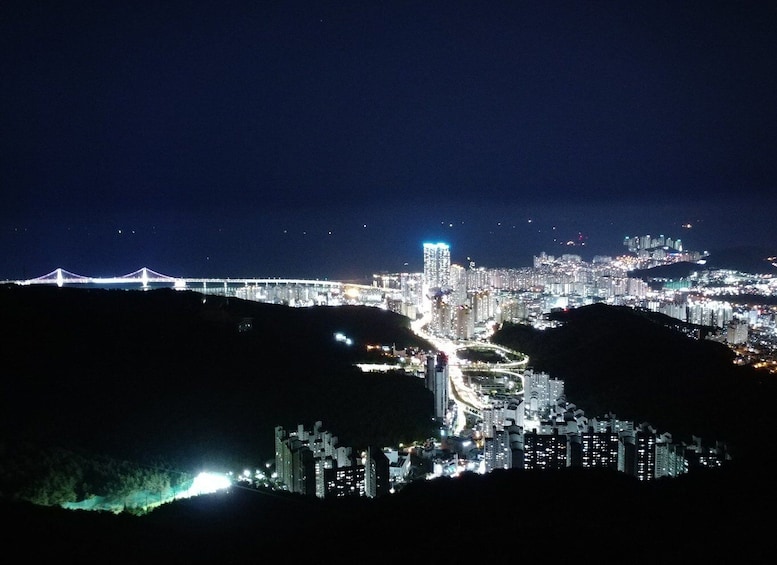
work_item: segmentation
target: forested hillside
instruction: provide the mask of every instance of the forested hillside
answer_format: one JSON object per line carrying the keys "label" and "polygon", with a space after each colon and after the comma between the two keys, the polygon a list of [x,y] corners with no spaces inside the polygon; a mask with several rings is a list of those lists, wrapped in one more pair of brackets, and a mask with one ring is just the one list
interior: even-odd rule
{"label": "forested hillside", "polygon": [[698,330],[664,315],[637,311],[630,308],[594,304],[589,306],[553,313],[550,317],[562,324],[558,327],[541,330],[518,324],[505,324],[491,337],[494,342],[529,354],[530,367],[564,380],[567,400],[574,403],[590,417],[612,412],[621,418],[650,423],[661,432],[671,432],[676,441],[689,441],[694,434],[708,441],[725,441],[739,457],[753,457],[755,461],[763,461],[765,456],[774,459],[773,449],[768,453],[753,450],[759,442],[753,432],[768,423],[769,406],[774,397],[776,383],[767,375],[732,363],[733,353],[723,344],[688,336]]}
{"label": "forested hillside", "polygon": [[[319,420],[340,439],[340,444],[358,449],[371,445],[378,447],[427,438],[436,431],[431,422],[432,400],[421,379],[399,372],[392,374],[363,373],[352,365],[366,354],[366,343],[432,348],[409,329],[409,319],[377,308],[352,306],[296,308],[170,290],[134,291],[9,286],[0,288],[3,335],[0,371],[2,382],[2,441],[25,445],[22,451],[27,453],[31,445],[146,463],[151,462],[184,469],[259,466],[274,456],[274,426],[293,428],[302,423],[309,429]],[[350,347],[333,339],[338,330],[354,340]],[[19,462],[4,460],[4,469]]]}
{"label": "forested hillside", "polygon": [[[415,376],[363,374],[350,367],[361,351],[332,340],[333,331],[342,331],[354,339],[428,347],[409,331],[407,319],[372,308],[297,309],[207,297],[188,292],[85,291],[0,287],[0,306],[6,338],[2,343],[3,410],[0,479],[7,490],[22,467],[36,470],[60,495],[82,494],[100,478],[125,480],[140,487],[162,488],[170,477],[122,460],[196,466],[272,455],[272,426],[322,421],[347,445],[387,444],[431,435],[431,397]],[[160,559],[171,561],[252,563],[282,551],[299,558],[319,558],[325,548],[357,553],[398,551],[412,559],[434,562],[455,556],[482,559],[484,539],[489,541],[488,557],[542,559],[558,554],[579,559],[653,561],[659,553],[677,561],[693,559],[764,562],[770,550],[765,519],[774,490],[768,458],[742,458],[723,469],[645,483],[619,473],[580,469],[547,473],[512,470],[411,483],[394,495],[377,499],[321,500],[284,493],[240,489],[174,502],[144,516],[74,511],[28,504],[0,492],[0,512],[7,526],[7,550],[31,560],[104,558],[117,562]],[[726,353],[626,312],[598,307],[561,314],[565,325],[542,333],[523,326],[503,326],[493,340],[529,354],[533,366],[566,380],[568,396],[592,415],[598,407],[669,429],[684,416],[740,439],[744,428],[766,454],[772,386],[750,373],[731,370]],[[722,412],[729,414],[724,423],[706,420]],[[251,318],[252,331],[238,331],[245,318]],[[29,542],[31,532],[46,539]]]}

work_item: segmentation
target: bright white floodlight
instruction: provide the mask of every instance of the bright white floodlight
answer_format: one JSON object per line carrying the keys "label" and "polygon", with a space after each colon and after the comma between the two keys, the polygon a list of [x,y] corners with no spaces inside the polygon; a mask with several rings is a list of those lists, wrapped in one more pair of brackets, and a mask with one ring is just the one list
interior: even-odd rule
{"label": "bright white floodlight", "polygon": [[203,494],[207,494],[226,489],[230,487],[232,483],[228,477],[222,474],[202,472],[194,479],[193,483],[188,492],[188,496],[195,496]]}

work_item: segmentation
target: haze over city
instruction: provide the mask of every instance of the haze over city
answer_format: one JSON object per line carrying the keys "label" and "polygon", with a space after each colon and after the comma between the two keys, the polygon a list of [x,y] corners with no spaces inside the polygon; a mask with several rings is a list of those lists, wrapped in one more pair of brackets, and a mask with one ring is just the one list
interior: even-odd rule
{"label": "haze over city", "polygon": [[90,276],[122,275],[144,266],[175,276],[237,276],[359,279],[379,271],[420,271],[422,241],[450,242],[453,262],[499,267],[530,265],[533,254],[572,252],[585,257],[619,254],[624,236],[660,234],[682,239],[685,248],[702,251],[742,245],[773,245],[777,238],[774,216],[777,205],[777,58],[777,10],[772,2],[493,2],[484,6],[460,2],[263,2],[9,2],[0,5],[1,138],[0,279],[27,279],[59,267]]}

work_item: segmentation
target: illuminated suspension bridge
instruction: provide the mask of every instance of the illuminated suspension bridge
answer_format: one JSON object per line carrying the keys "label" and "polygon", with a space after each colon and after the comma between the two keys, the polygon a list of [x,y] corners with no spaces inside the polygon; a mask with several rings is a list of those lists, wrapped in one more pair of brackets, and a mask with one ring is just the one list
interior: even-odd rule
{"label": "illuminated suspension bridge", "polygon": [[44,275],[27,280],[3,281],[24,286],[31,285],[55,285],[59,287],[72,287],[109,288],[127,290],[146,290],[160,288],[172,288],[178,290],[190,290],[210,295],[230,296],[250,300],[298,305],[358,303],[365,304],[376,304],[385,302],[388,295],[399,291],[380,287],[339,281],[323,280],[268,278],[198,278],[178,277],[162,274],[146,267],[124,275],[115,277],[96,277],[80,275],[58,268]]}

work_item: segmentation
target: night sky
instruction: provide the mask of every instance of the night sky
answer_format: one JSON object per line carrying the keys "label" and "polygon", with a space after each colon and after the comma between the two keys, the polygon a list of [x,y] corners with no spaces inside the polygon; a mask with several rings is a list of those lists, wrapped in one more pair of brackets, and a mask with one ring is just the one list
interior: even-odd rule
{"label": "night sky", "polygon": [[0,9],[0,280],[37,277],[59,267],[88,276],[119,276],[145,266],[173,276],[361,279],[379,271],[421,271],[423,241],[448,241],[454,262],[489,267],[525,267],[538,252],[619,255],[624,236],[648,234],[682,238],[686,249],[704,251],[745,244],[777,244],[777,2],[584,1],[392,2],[2,1]]}

